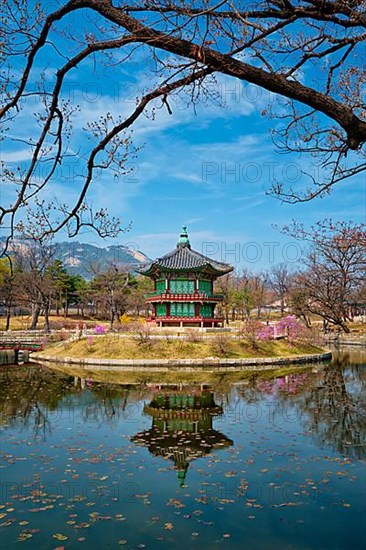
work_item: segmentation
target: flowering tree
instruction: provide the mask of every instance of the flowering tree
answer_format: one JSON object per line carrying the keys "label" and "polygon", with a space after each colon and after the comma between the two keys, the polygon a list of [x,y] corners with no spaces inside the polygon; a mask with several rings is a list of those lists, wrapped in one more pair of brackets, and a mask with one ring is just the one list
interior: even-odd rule
{"label": "flowering tree", "polygon": [[274,327],[270,325],[263,325],[263,323],[261,327],[259,330],[257,335],[259,340],[262,341],[270,341],[274,339]]}
{"label": "flowering tree", "polygon": [[259,348],[259,343],[269,341],[274,338],[274,329],[270,326],[264,325],[258,320],[248,318],[242,325],[240,331],[240,337],[247,343],[255,350]]}
{"label": "flowering tree", "polygon": [[291,345],[297,340],[304,336],[306,331],[306,327],[293,315],[288,316],[283,318],[276,324],[277,332],[282,333],[288,338],[288,341]]}

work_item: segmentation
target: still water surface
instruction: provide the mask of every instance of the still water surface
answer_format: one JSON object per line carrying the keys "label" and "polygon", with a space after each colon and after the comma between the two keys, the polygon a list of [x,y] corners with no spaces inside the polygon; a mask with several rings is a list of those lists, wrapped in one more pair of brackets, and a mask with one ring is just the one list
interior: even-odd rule
{"label": "still water surface", "polygon": [[91,378],[84,379],[40,365],[0,366],[1,492],[0,517],[0,543],[3,549],[17,547],[44,549],[64,548],[233,549],[358,550],[366,547],[366,355],[359,353],[342,353],[331,365],[311,367],[289,376],[271,379],[254,378],[232,385],[224,376],[209,385],[185,384],[179,386],[103,383]]}

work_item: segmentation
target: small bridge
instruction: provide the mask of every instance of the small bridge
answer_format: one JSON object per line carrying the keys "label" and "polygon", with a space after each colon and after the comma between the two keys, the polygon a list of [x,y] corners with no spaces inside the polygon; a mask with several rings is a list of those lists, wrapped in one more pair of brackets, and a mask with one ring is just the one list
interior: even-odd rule
{"label": "small bridge", "polygon": [[39,342],[23,340],[0,340],[0,350],[24,351],[41,351],[45,348],[43,342]]}
{"label": "small bridge", "polygon": [[28,362],[29,352],[41,351],[44,349],[44,345],[43,341],[38,341],[27,339],[0,338],[0,364],[7,364],[23,362]]}

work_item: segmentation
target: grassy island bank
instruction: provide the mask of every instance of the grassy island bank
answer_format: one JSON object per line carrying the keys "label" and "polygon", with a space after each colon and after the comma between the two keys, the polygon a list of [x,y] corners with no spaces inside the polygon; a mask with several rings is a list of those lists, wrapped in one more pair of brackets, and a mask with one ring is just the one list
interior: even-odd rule
{"label": "grassy island bank", "polygon": [[141,360],[162,359],[176,360],[189,359],[225,358],[229,359],[274,358],[324,353],[323,348],[304,342],[291,344],[285,339],[259,343],[255,348],[242,341],[221,337],[204,341],[195,341],[165,339],[142,342],[136,338],[121,338],[111,335],[101,337],[87,338],[55,344],[48,346],[43,353],[36,355],[41,359],[42,355],[59,359],[70,357],[77,359]]}

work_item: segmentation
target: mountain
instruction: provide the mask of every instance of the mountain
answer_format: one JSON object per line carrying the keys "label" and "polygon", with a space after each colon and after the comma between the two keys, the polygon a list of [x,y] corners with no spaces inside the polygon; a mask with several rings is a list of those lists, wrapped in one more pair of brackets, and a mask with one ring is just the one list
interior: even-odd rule
{"label": "mountain", "polygon": [[92,278],[91,267],[97,265],[101,268],[111,264],[133,270],[150,260],[144,253],[134,250],[122,245],[115,245],[104,247],[100,247],[86,243],[72,242],[62,242],[55,244],[56,249],[55,258],[61,260],[69,272],[73,274],[79,274],[88,279]]}
{"label": "mountain", "polygon": [[[93,277],[92,266],[97,266],[100,270],[112,264],[125,268],[132,271],[150,260],[145,254],[140,251],[129,248],[123,245],[113,245],[105,247],[83,243],[70,241],[66,242],[55,243],[55,252],[54,259],[60,260],[71,274],[80,274],[86,279],[90,279]],[[27,241],[15,238],[9,248],[9,252],[13,248],[19,250],[20,245],[24,251],[27,247]],[[5,238],[0,238],[0,245],[5,242]]]}

